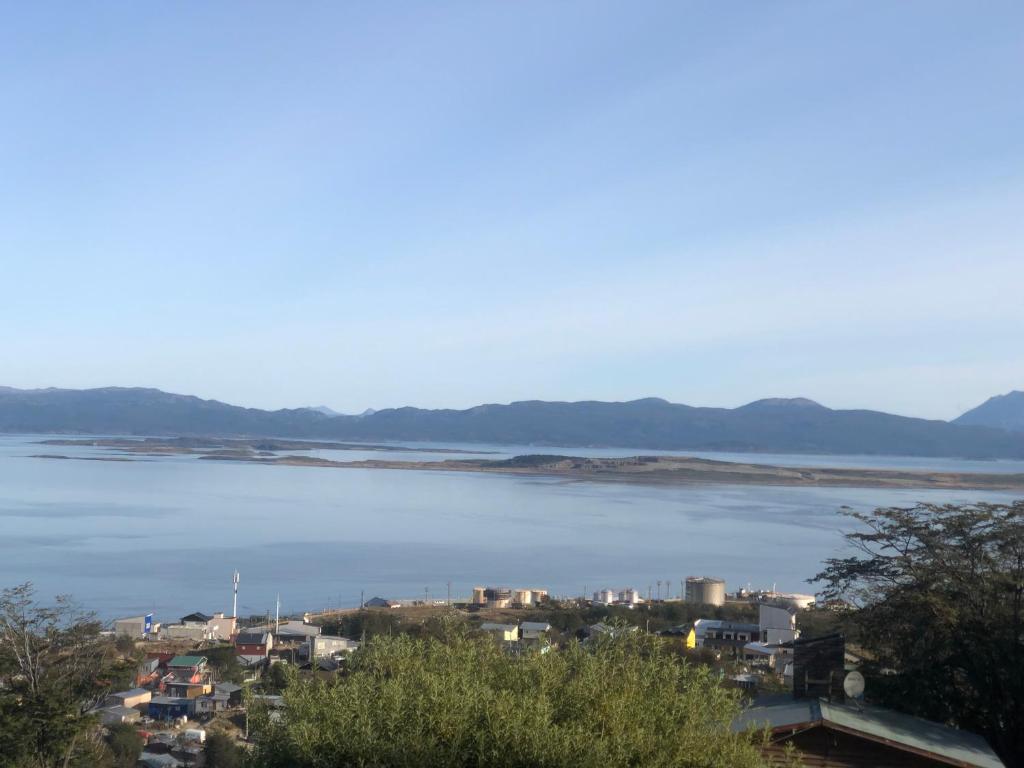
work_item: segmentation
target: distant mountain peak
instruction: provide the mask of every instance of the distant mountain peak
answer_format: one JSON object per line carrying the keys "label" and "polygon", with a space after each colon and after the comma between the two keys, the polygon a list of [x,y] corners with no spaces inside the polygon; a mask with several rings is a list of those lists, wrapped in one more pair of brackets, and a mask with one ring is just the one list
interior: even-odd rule
{"label": "distant mountain peak", "polygon": [[318,406],[311,406],[304,408],[304,410],[311,411],[325,415],[325,416],[334,417],[342,415],[342,414],[325,405],[320,405]]}
{"label": "distant mountain peak", "polygon": [[993,396],[980,405],[966,412],[952,422],[959,425],[996,427],[1002,429],[1019,432],[1024,432],[1024,391],[1014,390],[1005,394]]}
{"label": "distant mountain peak", "polygon": [[824,406],[811,399],[800,397],[795,398],[766,398],[757,400],[740,407],[745,409],[758,408],[788,408],[799,409],[803,408],[812,409],[830,410]]}

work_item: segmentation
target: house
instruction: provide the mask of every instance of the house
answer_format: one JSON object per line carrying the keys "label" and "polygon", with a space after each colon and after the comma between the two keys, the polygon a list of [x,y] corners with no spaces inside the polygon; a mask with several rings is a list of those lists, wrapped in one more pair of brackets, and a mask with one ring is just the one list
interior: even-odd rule
{"label": "house", "polygon": [[796,620],[797,608],[790,606],[779,606],[762,603],[759,607],[759,618],[760,642],[770,644],[777,644],[791,642],[800,636],[796,628]]}
{"label": "house", "polygon": [[169,698],[176,698],[193,699],[212,691],[212,674],[207,667],[207,658],[201,656],[183,655],[174,657],[167,663],[168,675],[162,682],[164,691]]}
{"label": "house", "polygon": [[273,631],[275,641],[282,642],[296,642],[303,643],[307,642],[309,638],[321,634],[321,628],[317,625],[311,624],[301,621],[290,620],[285,622],[281,622]]}
{"label": "house", "polygon": [[261,655],[247,655],[241,654],[236,657],[238,663],[247,671],[246,680],[252,680],[257,678],[265,667],[269,665],[268,657]]}
{"label": "house", "polygon": [[242,705],[242,700],[243,690],[242,686],[228,682],[216,683],[214,687],[215,693],[228,695],[228,708],[234,708]]}
{"label": "house", "polygon": [[765,666],[774,669],[776,658],[778,651],[778,646],[757,642],[751,642],[744,645],[742,651],[739,656],[742,660],[758,666]]}
{"label": "house", "polygon": [[136,688],[131,690],[113,693],[107,696],[106,701],[109,706],[138,707],[138,706],[148,704],[152,697],[152,691],[142,688]]}
{"label": "house", "polygon": [[364,602],[363,606],[367,608],[396,608],[401,607],[401,603],[393,600],[390,600],[379,597],[374,597]]}
{"label": "house", "polygon": [[740,656],[744,647],[747,643],[759,640],[760,636],[760,627],[756,624],[722,621],[715,626],[707,626],[702,642],[702,646],[711,650],[727,653],[736,657]]}
{"label": "house", "polygon": [[789,744],[799,751],[802,764],[819,768],[874,768],[878,766],[906,766],[910,768],[938,768],[942,766],[959,766],[963,768],[1004,768],[1004,764],[981,736],[944,725],[868,704],[833,701],[823,698],[796,700],[786,694],[756,700],[731,724],[734,731],[769,729],[770,739],[761,749],[768,764],[787,765],[785,752]]}
{"label": "house", "polygon": [[344,637],[324,635],[316,635],[309,638],[305,647],[300,653],[304,658],[311,659],[329,658],[340,655],[346,655],[359,648],[359,643]]}
{"label": "house", "polygon": [[317,625],[295,620],[290,620],[272,624],[251,627],[245,632],[264,632],[272,634],[274,643],[287,643],[292,642],[305,643],[309,637],[320,634],[321,628]]}
{"label": "house", "polygon": [[600,622],[584,628],[578,631],[577,636],[582,637],[584,644],[591,645],[602,640],[607,639],[612,640],[623,636],[628,633],[634,633],[638,631],[638,627],[632,626],[617,627]]}
{"label": "house", "polygon": [[185,682],[201,682],[209,673],[207,669],[208,658],[202,656],[186,655],[180,655],[172,658],[167,664],[168,672],[177,680]]}
{"label": "house", "polygon": [[141,712],[136,709],[119,705],[102,708],[98,712],[101,722],[106,726],[126,723],[136,723],[141,717]]}
{"label": "house", "polygon": [[203,695],[196,698],[194,704],[194,714],[198,716],[212,714],[229,709],[230,696],[226,693],[216,693]]}
{"label": "house", "polygon": [[199,642],[206,640],[228,640],[235,634],[236,624],[236,617],[227,617],[222,612],[209,615],[200,612],[196,612],[181,618],[180,623],[176,624],[166,625],[161,629],[161,637],[171,639],[181,639]]}
{"label": "house", "polygon": [[194,682],[174,680],[169,680],[164,683],[164,691],[167,696],[172,697],[190,699],[194,699],[211,692],[211,685],[207,682]]}
{"label": "house", "polygon": [[148,716],[156,720],[164,721],[192,715],[194,711],[193,700],[186,698],[163,696],[154,696],[148,705]]}
{"label": "house", "polygon": [[522,622],[519,627],[522,640],[538,642],[546,639],[548,634],[551,630],[551,625],[546,622]]}
{"label": "house", "polygon": [[490,622],[485,622],[480,625],[480,630],[489,634],[503,642],[513,642],[519,639],[519,627],[515,624],[506,624]]}
{"label": "house", "polygon": [[273,636],[268,631],[260,631],[250,630],[239,633],[235,639],[235,648],[237,653],[242,656],[253,656],[266,657],[273,646]]}
{"label": "house", "polygon": [[128,637],[134,639],[144,639],[148,637],[153,630],[153,614],[145,614],[147,615],[116,619],[113,624],[113,630],[116,637]]}

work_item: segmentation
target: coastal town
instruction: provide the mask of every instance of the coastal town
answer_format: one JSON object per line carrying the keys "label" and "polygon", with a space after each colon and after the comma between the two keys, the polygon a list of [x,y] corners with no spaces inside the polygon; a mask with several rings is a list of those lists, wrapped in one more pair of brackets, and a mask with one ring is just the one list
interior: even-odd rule
{"label": "coastal town", "polygon": [[538,587],[476,586],[466,598],[400,600],[374,595],[357,607],[290,616],[272,615],[242,619],[236,615],[239,575],[235,572],[232,613],[198,611],[161,622],[152,614],[117,618],[108,628],[127,657],[138,660],[132,687],[109,694],[92,712],[106,728],[133,728],[145,744],[136,764],[142,768],[173,768],[206,765],[208,736],[230,739],[244,750],[250,737],[250,714],[257,709],[272,716],[287,705],[286,689],[291,679],[329,680],[344,675],[352,656],[380,633],[428,633],[440,622],[457,622],[465,631],[490,640],[509,656],[556,653],[573,643],[592,649],[630,635],[655,635],[686,659],[713,667],[723,686],[737,690],[746,703],[732,730],[767,732],[761,751],[768,764],[782,763],[791,749],[799,749],[807,765],[954,765],[993,768],[1003,764],[981,736],[866,703],[861,651],[833,629],[845,606],[819,604],[812,595],[742,587],[729,592],[724,579],[691,575],[675,585],[657,580],[655,590],[604,587],[586,596],[560,597]]}

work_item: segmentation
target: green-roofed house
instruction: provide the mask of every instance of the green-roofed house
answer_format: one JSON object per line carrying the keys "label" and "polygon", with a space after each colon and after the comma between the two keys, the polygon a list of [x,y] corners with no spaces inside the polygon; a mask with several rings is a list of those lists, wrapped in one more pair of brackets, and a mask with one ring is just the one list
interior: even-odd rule
{"label": "green-roofed house", "polygon": [[164,691],[171,697],[193,699],[212,691],[211,671],[207,669],[208,658],[201,656],[183,655],[172,658],[168,663],[168,676],[163,682]]}
{"label": "green-roofed house", "polygon": [[190,655],[174,656],[167,664],[168,670],[170,673],[180,677],[190,676],[205,671],[208,661],[207,657]]}

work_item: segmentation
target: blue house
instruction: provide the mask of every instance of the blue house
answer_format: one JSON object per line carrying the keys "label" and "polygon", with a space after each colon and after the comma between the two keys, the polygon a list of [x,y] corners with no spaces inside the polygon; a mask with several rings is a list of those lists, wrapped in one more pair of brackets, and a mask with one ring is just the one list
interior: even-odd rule
{"label": "blue house", "polygon": [[161,696],[154,696],[148,704],[148,716],[156,720],[171,720],[175,718],[193,715],[194,700],[185,698]]}

